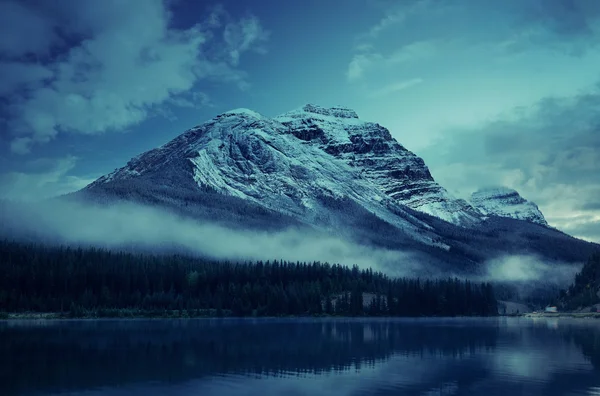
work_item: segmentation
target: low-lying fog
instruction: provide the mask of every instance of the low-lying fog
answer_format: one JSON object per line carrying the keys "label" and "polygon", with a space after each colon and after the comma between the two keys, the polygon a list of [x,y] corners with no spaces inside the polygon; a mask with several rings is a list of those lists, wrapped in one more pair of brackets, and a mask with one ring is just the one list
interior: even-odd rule
{"label": "low-lying fog", "polygon": [[[176,249],[221,260],[261,260],[316,261],[351,265],[383,271],[393,276],[448,276],[448,274],[437,274],[423,264],[424,259],[420,253],[397,251],[365,246],[307,229],[291,229],[281,232],[262,232],[230,229],[217,225],[181,217],[159,209],[132,203],[120,203],[109,206],[102,206],[65,201],[54,200],[45,202],[24,204],[6,203],[0,206],[0,229],[10,240],[33,235],[47,242],[75,245],[89,245],[114,249],[142,249],[157,252]],[[571,264],[549,263],[535,256],[505,256],[487,262],[481,274],[472,279],[525,284],[536,281],[563,287],[572,282],[576,272],[582,267]]]}

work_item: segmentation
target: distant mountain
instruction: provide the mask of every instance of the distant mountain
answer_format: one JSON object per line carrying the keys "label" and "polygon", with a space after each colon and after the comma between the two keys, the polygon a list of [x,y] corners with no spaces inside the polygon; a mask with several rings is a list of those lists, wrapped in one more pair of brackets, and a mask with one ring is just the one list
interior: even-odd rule
{"label": "distant mountain", "polygon": [[191,129],[164,145],[135,157],[123,167],[100,178],[82,190],[69,196],[99,202],[111,202],[115,199],[139,202],[169,209],[185,216],[204,219],[238,228],[282,229],[291,226],[322,230],[352,239],[360,243],[420,253],[432,267],[472,271],[480,262],[504,254],[537,254],[553,260],[581,261],[595,249],[596,245],[579,240],[548,227],[537,207],[516,195],[493,192],[473,194],[473,205],[450,194],[434,180],[423,160],[397,142],[387,129],[378,124],[360,120],[354,111],[343,107],[326,108],[307,104],[302,108],[270,119],[246,108],[229,111]]}
{"label": "distant mountain", "polygon": [[519,193],[512,189],[503,187],[481,189],[471,195],[471,202],[479,211],[485,215],[491,215],[503,217],[508,217],[520,220],[523,220],[547,226],[548,224],[542,213],[536,204],[521,197]]}

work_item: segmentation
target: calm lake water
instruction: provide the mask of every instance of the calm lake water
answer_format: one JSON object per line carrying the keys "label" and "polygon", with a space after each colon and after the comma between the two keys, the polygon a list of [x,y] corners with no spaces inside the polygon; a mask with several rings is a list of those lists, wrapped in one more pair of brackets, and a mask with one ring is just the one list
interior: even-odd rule
{"label": "calm lake water", "polygon": [[600,395],[600,320],[505,318],[481,319],[207,319],[171,320],[25,321],[0,321],[0,395],[241,395],[503,395]]}

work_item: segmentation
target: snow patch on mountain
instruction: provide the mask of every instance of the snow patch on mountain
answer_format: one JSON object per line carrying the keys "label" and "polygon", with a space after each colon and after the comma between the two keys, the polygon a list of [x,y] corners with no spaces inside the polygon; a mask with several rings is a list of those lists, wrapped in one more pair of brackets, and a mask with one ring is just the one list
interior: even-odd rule
{"label": "snow patch on mountain", "polygon": [[307,105],[300,109],[289,112],[274,118],[289,128],[288,132],[304,142],[315,146],[334,157],[342,160],[356,170],[361,177],[374,183],[382,193],[399,203],[458,225],[471,225],[481,220],[481,214],[467,202],[451,196],[445,189],[435,182],[423,160],[405,148],[393,138],[387,129],[378,124],[360,120],[354,111],[339,107],[327,109],[313,105]]}
{"label": "snow patch on mountain", "polygon": [[479,211],[485,215],[489,215],[512,218],[531,222],[547,226],[548,224],[543,215],[536,204],[523,198],[516,190],[505,187],[493,187],[478,190],[471,195],[471,202]]}
{"label": "snow patch on mountain", "polygon": [[245,108],[237,108],[239,109],[235,109],[227,111],[220,116],[237,115],[246,115],[250,117],[257,118],[264,118],[261,114],[252,110]]}

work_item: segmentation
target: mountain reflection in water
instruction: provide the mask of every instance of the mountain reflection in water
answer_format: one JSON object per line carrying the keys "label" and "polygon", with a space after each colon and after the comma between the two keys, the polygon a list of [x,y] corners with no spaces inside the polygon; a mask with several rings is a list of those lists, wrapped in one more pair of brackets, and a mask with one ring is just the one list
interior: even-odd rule
{"label": "mountain reflection in water", "polygon": [[593,394],[600,385],[600,321],[489,318],[473,319],[220,319],[160,320],[36,321],[9,321],[0,323],[0,394],[28,394],[85,393],[91,395],[159,394],[246,395],[256,394],[365,395],[406,394],[410,395],[511,394]]}

